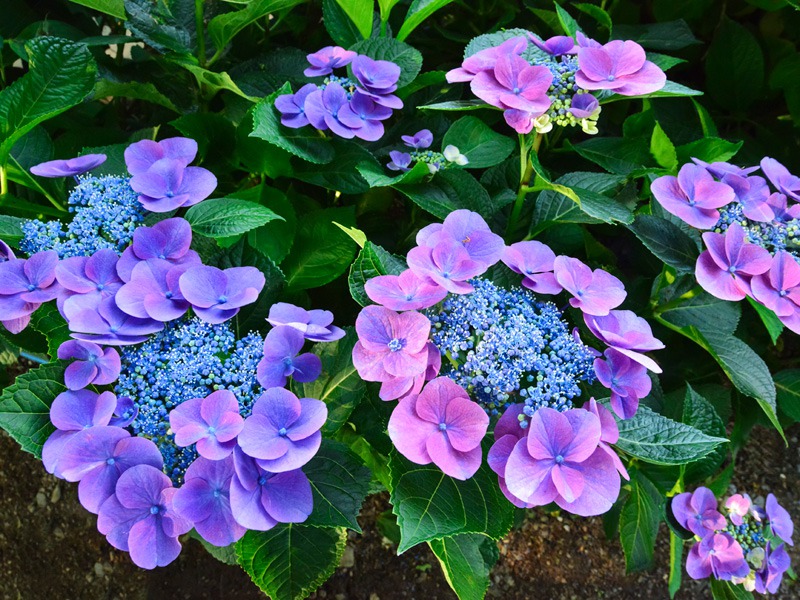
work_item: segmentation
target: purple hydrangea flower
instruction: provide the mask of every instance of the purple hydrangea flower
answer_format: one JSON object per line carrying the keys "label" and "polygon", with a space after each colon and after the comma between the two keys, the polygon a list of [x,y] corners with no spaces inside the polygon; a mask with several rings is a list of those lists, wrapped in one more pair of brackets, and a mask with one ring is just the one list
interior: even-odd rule
{"label": "purple hydrangea flower", "polygon": [[197,142],[193,139],[182,137],[173,137],[157,142],[150,140],[142,140],[127,147],[124,153],[125,162],[129,173],[134,176],[145,172],[158,161],[164,159],[178,160],[185,168],[195,159],[198,149]]}
{"label": "purple hydrangea flower", "polygon": [[604,316],[623,302],[627,294],[621,281],[607,272],[601,269],[592,270],[578,259],[565,256],[557,256],[554,260],[554,272],[556,280],[560,286],[574,297],[569,300],[572,306],[579,309],[585,314],[597,316]]}
{"label": "purple hydrangea flower", "polygon": [[725,501],[725,508],[727,509],[729,517],[732,523],[737,526],[743,524],[743,519],[749,512],[752,504],[750,498],[746,495],[734,494]]}
{"label": "purple hydrangea flower", "polygon": [[646,60],[645,50],[637,42],[629,41],[613,40],[602,46],[579,47],[578,52],[579,69],[575,75],[575,80],[578,86],[586,90],[610,89],[616,93],[627,96],[646,95],[661,89],[666,84],[666,76],[662,70],[653,63]]}
{"label": "purple hydrangea flower", "polygon": [[[353,350],[353,362],[361,377],[367,381],[396,382],[397,386],[389,386],[381,391],[381,398],[385,400],[394,399],[407,392],[414,384],[415,378],[425,373],[429,360],[427,346],[430,329],[430,322],[423,314],[416,312],[396,313],[384,307],[374,305],[365,307],[356,319],[356,329],[359,339]],[[393,392],[399,393],[394,397]]]}
{"label": "purple hydrangea flower", "polygon": [[106,385],[115,382],[120,375],[121,364],[118,352],[113,348],[104,348],[91,342],[75,340],[69,340],[60,345],[57,352],[58,358],[64,360],[74,359],[65,371],[64,378],[65,384],[69,390],[80,390],[91,384],[98,385]]}
{"label": "purple hydrangea flower", "polygon": [[114,410],[113,416],[108,424],[117,427],[127,427],[135,420],[138,415],[139,410],[138,406],[134,404],[133,400],[129,397],[125,396],[120,396],[117,400],[116,407]]}
{"label": "purple hydrangea flower", "polygon": [[699,487],[693,492],[687,492],[677,495],[673,498],[671,507],[674,515],[679,524],[699,537],[704,538],[725,529],[727,525],[727,519],[717,510],[718,504],[713,492],[709,489],[704,487]]}
{"label": "purple hydrangea flower", "polygon": [[275,99],[275,107],[281,114],[281,122],[284,126],[292,128],[299,128],[309,124],[309,120],[305,113],[305,103],[308,96],[319,89],[315,84],[306,84],[293,94],[286,94],[279,96]]}
{"label": "purple hydrangea flower", "polygon": [[74,158],[65,160],[54,160],[38,164],[30,168],[31,173],[42,177],[53,178],[75,176],[85,173],[104,163],[108,157],[104,154],[88,154]]}
{"label": "purple hydrangea flower", "polygon": [[299,398],[284,388],[270,388],[253,405],[252,414],[246,420],[238,441],[239,445],[244,453],[256,459],[260,467],[272,473],[277,473],[298,469],[307,463],[317,452],[321,443],[321,428],[327,418],[327,408],[324,402],[309,398]]}
{"label": "purple hydrangea flower", "polygon": [[446,79],[449,83],[464,82],[470,82],[479,73],[488,70],[493,70],[499,57],[512,55],[519,56],[524,52],[528,44],[527,40],[522,36],[518,36],[505,41],[497,47],[488,48],[480,51],[466,58],[460,67],[449,71],[446,75]]}
{"label": "purple hydrangea flower", "polygon": [[238,447],[234,452],[235,473],[231,483],[230,500],[232,512],[237,522],[248,529],[260,531],[269,530],[278,523],[299,523],[305,521],[313,510],[313,501],[311,485],[302,470],[298,469],[281,473],[272,473],[261,468],[254,459],[244,454]]}
{"label": "purple hydrangea flower", "polygon": [[575,35],[576,42],[579,48],[602,48],[603,45],[593,39],[586,36],[580,31],[577,31]]}
{"label": "purple hydrangea flower", "polygon": [[239,413],[239,405],[233,393],[224,388],[213,392],[204,398],[195,398],[182,402],[169,413],[170,426],[175,436],[175,444],[183,447],[195,444],[199,456],[212,460],[221,460],[231,454],[236,443],[236,439],[243,427],[244,420]]}
{"label": "purple hydrangea flower", "polygon": [[335,69],[348,65],[359,55],[355,52],[346,50],[338,46],[327,46],[314,53],[307,55],[307,60],[312,66],[304,70],[304,74],[308,77],[316,77],[328,75]]}
{"label": "purple hydrangea flower", "polygon": [[307,383],[315,380],[319,377],[322,368],[320,357],[310,352],[300,354],[305,341],[303,333],[294,327],[282,325],[274,328],[265,336],[263,357],[257,365],[257,378],[259,382],[265,389],[285,386],[289,376],[300,383]]}
{"label": "purple hydrangea flower", "polygon": [[709,163],[693,157],[690,159],[696,164],[705,168],[710,174],[719,179],[722,179],[725,175],[732,174],[737,175],[741,177],[745,177],[758,170],[759,166],[742,168],[723,161]]}
{"label": "purple hydrangea flower", "polygon": [[770,222],[776,217],[768,201],[770,195],[770,191],[765,179],[757,176],[744,177],[733,173],[722,175],[721,181],[730,186],[734,191],[736,200],[741,204],[743,215],[752,221],[763,222]]}
{"label": "purple hydrangea flower", "polygon": [[711,175],[705,168],[692,164],[685,164],[681,168],[677,177],[671,176],[662,176],[651,183],[651,191],[663,208],[692,226],[702,229],[710,229],[716,224],[720,216],[718,209],[735,200],[735,192],[728,184],[715,181]]}
{"label": "purple hydrangea flower", "polygon": [[174,493],[173,504],[175,511],[182,517],[192,523],[195,529],[205,540],[213,545],[222,547],[230,545],[242,537],[247,530],[234,520],[230,502],[230,492],[231,482],[234,475],[234,465],[232,455],[220,460],[209,460],[199,456],[186,470],[183,486]]}
{"label": "purple hydrangea flower", "polygon": [[217,186],[216,177],[209,171],[201,167],[187,167],[181,159],[164,158],[157,161],[148,169],[133,176],[130,181],[131,188],[139,194],[139,200],[146,210],[158,213],[169,212],[178,208],[191,206],[208,198]]}
{"label": "purple hydrangea flower", "polygon": [[770,195],[766,200],[773,212],[775,221],[785,223],[791,220],[800,218],[800,204],[796,203],[789,204],[786,195],[777,192]]}
{"label": "purple hydrangea flower", "polygon": [[600,383],[611,391],[611,405],[615,413],[622,419],[628,419],[633,417],[637,411],[640,399],[646,396],[651,391],[652,382],[647,373],[646,367],[613,348],[609,348],[604,352],[605,360],[598,358],[594,360],[594,369]]}
{"label": "purple hydrangea flower", "polygon": [[590,331],[601,341],[607,345],[656,373],[662,373],[661,368],[650,358],[642,353],[665,348],[664,344],[653,336],[650,326],[646,320],[627,310],[611,310],[608,315],[602,316],[584,315],[585,322]]}
{"label": "purple hydrangea flower", "polygon": [[117,307],[114,298],[108,298],[101,300],[99,304],[91,298],[77,296],[64,305],[64,315],[68,323],[73,338],[94,343],[114,346],[135,344],[143,342],[152,334],[163,329],[163,323],[150,319],[140,319],[126,314]]}
{"label": "purple hydrangea flower", "polygon": [[537,37],[533,35],[529,35],[529,39],[539,48],[550,55],[555,57],[570,54],[577,54],[578,51],[575,45],[573,38],[569,36],[553,36],[546,40],[541,40]]}
{"label": "purple hydrangea flower", "polygon": [[63,478],[59,464],[65,444],[78,432],[93,427],[102,427],[108,425],[111,419],[118,400],[111,391],[98,394],[89,390],[78,390],[60,393],[54,400],[50,408],[50,419],[56,430],[47,439],[42,450],[42,460],[46,470],[59,478]]}
{"label": "purple hydrangea flower", "polygon": [[746,577],[750,572],[750,568],[744,557],[742,548],[728,533],[713,533],[708,535],[692,547],[687,558],[686,565],[687,574],[694,579],[705,579],[712,575],[716,580],[729,580],[733,577]]}
{"label": "purple hydrangea flower", "polygon": [[130,280],[119,289],[115,297],[116,304],[124,312],[137,318],[148,318],[163,322],[177,319],[188,311],[190,305],[180,292],[179,279],[192,265],[184,264],[175,265],[167,260],[152,258],[137,263],[131,273]]}
{"label": "purple hydrangea flower", "polygon": [[123,283],[117,273],[117,266],[119,257],[112,249],[101,249],[89,257],[79,256],[65,258],[58,263],[55,268],[56,279],[62,288],[58,298],[59,309],[63,312],[65,303],[75,296],[80,296],[85,301],[91,298],[96,304],[106,298],[113,297],[121,287]]}
{"label": "purple hydrangea flower", "polygon": [[405,145],[416,150],[429,148],[433,141],[433,133],[428,129],[422,129],[412,136],[403,135],[401,138]]}
{"label": "purple hydrangea flower", "polygon": [[130,281],[134,266],[139,262],[150,259],[166,260],[175,265],[184,264],[195,265],[201,262],[199,256],[195,251],[190,249],[192,238],[191,225],[184,218],[171,218],[159,222],[151,227],[138,227],[133,234],[133,244],[124,251],[117,264],[117,272],[124,282]]}
{"label": "purple hydrangea flower", "polygon": [[505,248],[501,259],[503,263],[516,273],[523,275],[522,286],[528,288],[537,293],[550,295],[559,293],[563,288],[557,281],[553,273],[555,254],[547,245],[537,241],[522,241]]}
{"label": "purple hydrangea flower", "polygon": [[800,308],[800,266],[792,255],[785,251],[779,251],[772,257],[769,272],[754,276],[751,280],[750,287],[754,298],[776,313],[780,317],[792,317]]}
{"label": "purple hydrangea flower", "polygon": [[373,97],[356,91],[346,105],[342,106],[337,115],[339,122],[352,130],[355,137],[368,141],[376,141],[384,135],[384,125],[380,122],[392,116],[392,110],[376,102]]}
{"label": "purple hydrangea flower", "polygon": [[410,166],[412,159],[411,154],[394,150],[389,153],[391,160],[386,166],[389,169],[393,171],[399,171],[406,172],[410,170]]}
{"label": "purple hydrangea flower", "polygon": [[599,418],[591,412],[581,409],[572,409],[562,413],[548,407],[541,407],[531,417],[527,437],[520,439],[511,451],[505,471],[506,482],[511,493],[526,503],[541,506],[554,501],[563,509],[582,516],[591,516],[601,514],[609,510],[619,494],[620,482],[614,463],[606,451],[599,447],[601,436],[601,424]]}
{"label": "purple hydrangea flower", "polygon": [[6,262],[16,258],[12,248],[8,244],[1,240],[0,241],[0,263]]}
{"label": "purple hydrangea flower", "polygon": [[307,340],[317,342],[331,342],[343,338],[346,333],[340,328],[332,325],[334,315],[330,311],[317,309],[308,311],[291,304],[280,302],[272,305],[266,320],[273,326],[285,325],[296,329],[302,333]]}
{"label": "purple hydrangea flower", "polygon": [[765,549],[765,553],[762,567],[755,572],[755,590],[761,594],[772,593],[776,593],[780,585],[784,573],[789,570],[791,560],[783,543],[773,548],[772,542],[768,542]]}
{"label": "purple hydrangea flower", "polygon": [[776,160],[769,157],[764,157],[760,164],[763,172],[774,186],[779,192],[800,202],[800,177],[791,174],[786,167]]}
{"label": "purple hydrangea flower", "polygon": [[793,522],[789,514],[778,502],[774,494],[770,493],[767,497],[765,506],[767,518],[768,519],[771,532],[789,545],[793,545]]}
{"label": "purple hydrangea flower", "polygon": [[62,477],[71,482],[80,481],[78,491],[80,503],[91,513],[98,513],[103,503],[114,494],[117,481],[126,470],[137,465],[149,465],[160,470],[163,466],[163,458],[158,448],[151,440],[140,437],[132,437],[125,429],[111,426],[95,426],[76,433],[64,445],[58,464]]}
{"label": "purple hydrangea flower", "polygon": [[597,111],[600,106],[597,98],[591,94],[577,94],[573,97],[569,111],[576,118],[581,119],[591,117]]}
{"label": "purple hydrangea flower", "polygon": [[409,396],[400,401],[391,415],[388,426],[389,435],[398,451],[411,461],[420,464],[434,463],[446,474],[456,479],[465,480],[473,476],[481,464],[481,442],[488,428],[489,418],[485,411],[476,403],[471,400],[464,389],[447,377],[439,377],[428,383],[419,395]]}
{"label": "purple hydrangea flower", "polygon": [[523,414],[524,404],[512,404],[506,410],[498,421],[494,429],[495,442],[491,447],[487,457],[488,466],[498,475],[499,487],[509,501],[519,508],[534,508],[533,504],[526,503],[515,496],[509,491],[505,479],[505,471],[508,459],[516,443],[527,435],[528,429],[521,427],[519,416]]}
{"label": "purple hydrangea flower", "polygon": [[265,283],[265,278],[262,272],[254,267],[234,267],[223,270],[211,266],[197,265],[190,268],[179,277],[179,288],[183,296],[192,306],[196,315],[201,319],[212,324],[222,323],[236,315],[241,307],[255,302]]}
{"label": "purple hydrangea flower", "polygon": [[435,247],[419,246],[411,249],[407,255],[407,262],[410,269],[418,276],[432,285],[438,285],[455,294],[463,294],[470,293],[474,289],[468,280],[486,271],[487,266],[470,258],[468,251],[458,242],[450,239],[442,239]]}
{"label": "purple hydrangea flower", "polygon": [[470,259],[482,264],[487,268],[500,260],[506,247],[501,236],[493,233],[486,222],[480,214],[464,209],[460,209],[450,213],[441,224],[436,223],[426,226],[418,232],[416,239],[417,245],[434,248],[445,240],[450,240],[458,243],[466,249]]}
{"label": "purple hydrangea flower", "polygon": [[606,452],[613,462],[618,473],[628,481],[630,478],[628,472],[618,455],[610,446],[619,440],[619,430],[616,420],[610,411],[602,405],[597,402],[594,398],[590,398],[589,402],[585,404],[582,408],[591,412],[598,418],[601,424],[601,431],[600,442],[598,447]]}
{"label": "purple hydrangea flower", "polygon": [[709,293],[723,300],[738,301],[750,294],[750,280],[752,276],[760,275],[768,271],[772,263],[769,251],[759,246],[746,242],[746,235],[742,226],[734,221],[723,234],[705,232],[702,237],[707,249],[698,258],[695,272],[698,283]]}
{"label": "purple hydrangea flower", "polygon": [[418,310],[430,307],[442,301],[447,296],[447,291],[444,287],[430,283],[416,275],[412,270],[408,269],[397,275],[386,275],[374,277],[365,283],[364,289],[369,298],[375,302],[395,311]]}
{"label": "purple hydrangea flower", "polygon": [[181,547],[177,537],[191,530],[191,523],[176,512],[173,506],[173,499],[176,492],[169,478],[156,467],[146,464],[141,464],[128,469],[119,477],[114,494],[102,506],[98,515],[98,530],[105,535],[111,545],[121,550],[130,552],[131,558],[136,565],[146,570],[171,563],[179,555]]}
{"label": "purple hydrangea flower", "polygon": [[400,67],[393,62],[381,60],[376,60],[364,55],[358,55],[352,62],[352,73],[360,85],[361,91],[370,97],[379,105],[393,109],[399,109],[403,107],[403,102],[396,96],[391,93],[396,90],[401,71]]}
{"label": "purple hydrangea flower", "polygon": [[13,259],[0,262],[0,320],[13,333],[18,333],[28,324],[30,315],[43,303],[55,299],[61,288],[57,282],[55,272],[59,257],[55,251],[37,252],[28,259]]}
{"label": "purple hydrangea flower", "polygon": [[355,136],[354,130],[340,120],[339,115],[348,104],[348,96],[346,90],[338,83],[334,82],[329,84],[323,89],[319,89],[311,93],[306,97],[304,107],[305,113],[311,125],[317,129],[323,131],[330,129],[334,134],[349,140]]}

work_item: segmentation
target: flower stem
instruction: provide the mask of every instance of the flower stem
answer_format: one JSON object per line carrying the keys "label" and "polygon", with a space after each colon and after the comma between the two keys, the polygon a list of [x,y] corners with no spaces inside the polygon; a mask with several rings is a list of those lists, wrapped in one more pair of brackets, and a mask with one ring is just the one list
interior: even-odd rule
{"label": "flower stem", "polygon": [[0,196],[5,196],[8,192],[8,185],[6,167],[5,165],[0,165]]}
{"label": "flower stem", "polygon": [[195,0],[195,17],[197,46],[197,55],[200,66],[205,68],[206,64],[206,51],[205,40],[204,17],[204,0]]}
{"label": "flower stem", "polygon": [[531,160],[531,153],[538,153],[540,147],[543,139],[543,134],[536,133],[531,144],[529,146],[530,136],[523,134],[519,134],[520,152],[520,181],[517,194],[508,223],[506,233],[506,238],[510,235],[520,216],[523,206],[525,197],[529,190],[529,185],[534,173],[533,164]]}

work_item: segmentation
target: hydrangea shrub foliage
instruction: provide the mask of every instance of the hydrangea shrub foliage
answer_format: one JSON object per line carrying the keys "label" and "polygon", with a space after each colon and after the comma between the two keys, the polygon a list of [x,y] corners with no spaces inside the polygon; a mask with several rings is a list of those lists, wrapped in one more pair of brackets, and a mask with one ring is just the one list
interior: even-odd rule
{"label": "hydrangea shrub foliage", "polygon": [[[682,19],[637,27],[626,3],[564,3],[521,10],[507,1],[501,18],[480,2],[359,0],[216,2],[129,0],[64,0],[76,25],[57,21],[0,27],[0,357],[16,370],[0,395],[0,425],[54,476],[76,483],[81,506],[97,516],[97,531],[141,568],[154,569],[175,561],[185,543],[202,543],[216,558],[241,565],[258,587],[275,600],[306,598],[334,572],[367,495],[387,492],[392,510],[381,519],[399,552],[427,543],[459,599],[483,598],[498,554],[495,545],[528,510],[599,518],[621,541],[628,573],[651,568],[661,523],[669,527],[671,596],[683,578],[708,579],[715,599],[777,592],[790,568],[793,520],[775,495],[754,498],[730,486],[736,454],[756,423],[784,438],[784,427],[799,419],[800,373],[791,357],[800,333],[800,180],[778,142],[769,151],[716,126],[711,111],[738,119],[759,97],[764,65],[748,61],[758,44],[748,30],[723,15],[707,51],[710,100],[683,73],[699,41]],[[769,82],[797,118],[790,63],[774,71]],[[25,23],[28,8],[11,0],[8,14]],[[655,1],[657,17],[673,10]]]}

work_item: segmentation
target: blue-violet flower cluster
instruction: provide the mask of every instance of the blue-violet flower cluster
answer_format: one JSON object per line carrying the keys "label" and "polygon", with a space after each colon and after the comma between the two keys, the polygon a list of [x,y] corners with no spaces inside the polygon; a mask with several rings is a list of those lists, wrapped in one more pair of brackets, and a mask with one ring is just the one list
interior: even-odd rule
{"label": "blue-violet flower cluster", "polygon": [[391,170],[405,172],[409,171],[413,168],[412,164],[425,163],[430,173],[434,174],[441,170],[454,166],[464,166],[469,162],[467,157],[461,153],[455,145],[447,145],[440,153],[429,149],[433,141],[433,136],[430,130],[424,129],[411,136],[405,135],[400,137],[407,147],[412,149],[408,152],[402,152],[397,150],[389,152],[391,161],[386,166]]}

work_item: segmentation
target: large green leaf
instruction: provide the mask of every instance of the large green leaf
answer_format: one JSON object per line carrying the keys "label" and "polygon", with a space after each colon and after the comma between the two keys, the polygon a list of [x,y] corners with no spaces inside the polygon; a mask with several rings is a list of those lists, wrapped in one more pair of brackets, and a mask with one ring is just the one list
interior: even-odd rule
{"label": "large green leaf", "polygon": [[321,286],[335,279],[344,272],[351,263],[355,255],[356,246],[352,239],[334,223],[338,223],[347,226],[355,226],[354,207],[343,207],[315,211],[300,216],[294,244],[291,251],[282,264],[288,286],[293,290],[301,290]]}
{"label": "large green leaf", "polygon": [[454,210],[465,208],[487,216],[494,212],[491,200],[485,189],[472,175],[460,169],[449,169],[438,173],[430,182],[410,184],[399,184],[394,187],[411,199],[416,204],[436,217],[444,219]]}
{"label": "large green leaf", "polygon": [[665,500],[663,496],[647,478],[640,472],[636,472],[631,481],[631,491],[622,508],[620,515],[620,539],[625,556],[626,570],[629,573],[646,570],[654,566],[654,548]]}
{"label": "large green leaf", "polygon": [[172,12],[169,5],[165,2],[157,2],[153,0],[124,0],[124,6],[128,17],[125,23],[127,28],[146,43],[159,52],[164,53],[172,52],[178,54],[189,55],[191,51],[192,36],[186,26],[187,22],[181,22]]}
{"label": "large green leaf", "polygon": [[620,210],[627,210],[628,219],[632,217],[630,211],[604,194],[625,182],[625,177],[611,174],[587,172],[573,172],[556,179],[556,183],[573,189],[579,189],[583,195],[582,201],[580,205],[571,198],[554,190],[545,190],[539,194],[534,207],[531,232],[535,234],[556,223],[601,223],[603,219],[592,216],[586,210],[597,212],[608,206],[618,205],[614,209],[614,215]]}
{"label": "large green leaf", "polygon": [[85,6],[112,16],[118,19],[125,19],[124,0],[69,0],[74,3]]}
{"label": "large green leaf", "polygon": [[773,344],[777,344],[779,338],[784,329],[784,326],[779,317],[773,311],[762,304],[754,300],[751,296],[747,296],[747,300],[750,305],[757,314],[764,325],[771,339]]}
{"label": "large green leaf", "polygon": [[297,395],[318,399],[326,403],[328,410],[328,418],[321,431],[326,434],[333,434],[341,428],[366,392],[366,384],[359,376],[352,362],[352,350],[359,337],[352,328],[348,328],[346,336],[340,340],[315,345],[314,352],[320,357],[322,364],[322,373],[314,382],[294,385]]}
{"label": "large green leaf", "polygon": [[264,187],[258,194],[259,202],[283,218],[280,220],[274,220],[248,233],[248,241],[250,245],[259,250],[278,264],[287,256],[293,245],[297,227],[297,216],[292,203],[286,195],[274,188]]}
{"label": "large green leaf", "polygon": [[650,155],[648,140],[640,138],[629,139],[625,138],[594,138],[579,143],[573,146],[576,152],[583,157],[599,165],[612,173],[628,176],[632,171],[639,170],[654,165],[652,156]]}
{"label": "large green leaf", "polygon": [[393,62],[400,67],[401,73],[397,83],[398,89],[412,82],[420,72],[422,65],[422,56],[420,52],[406,43],[390,38],[372,37],[354,45],[349,49],[377,60],[384,60]]}
{"label": "large green leaf", "polygon": [[717,580],[712,578],[710,586],[713,600],[753,600],[754,596],[752,593],[744,589],[743,585],[736,585],[728,581]]}
{"label": "large green leaf", "polygon": [[750,31],[738,23],[724,17],[710,45],[704,64],[706,69],[706,87],[710,96],[726,110],[740,113],[745,111],[758,100],[763,92],[765,75],[764,56],[759,43]]}
{"label": "large green leaf", "polygon": [[409,8],[402,25],[396,36],[398,40],[402,41],[406,39],[410,33],[420,25],[425,20],[435,12],[453,2],[453,0],[413,0]]}
{"label": "large green leaf", "polygon": [[[723,438],[727,436],[725,424],[711,403],[695,391],[688,383],[684,401],[682,421],[708,435]],[[684,477],[686,482],[700,481],[714,474],[723,462],[727,454],[727,447],[719,444],[710,454],[703,458],[687,465]]]}
{"label": "large green leaf", "polygon": [[295,178],[334,191],[346,194],[361,194],[369,191],[370,185],[361,174],[361,167],[370,164],[373,170],[382,170],[381,166],[370,152],[359,143],[335,138],[332,143],[336,156],[336,160],[320,165],[316,165],[308,163],[300,163],[295,166],[294,171]]}
{"label": "large green leaf", "polygon": [[268,531],[248,531],[235,547],[239,563],[255,584],[273,600],[299,600],[306,597],[320,586],[333,572],[338,564],[345,547],[347,537],[345,528],[322,528],[298,524],[280,524]]}
{"label": "large green leaf", "polygon": [[795,421],[800,421],[800,369],[788,369],[775,374],[774,378],[777,394],[777,405],[783,413]]}
{"label": "large green leaf", "polygon": [[86,46],[55,37],[38,37],[25,42],[30,68],[28,73],[0,92],[0,165],[4,165],[14,143],[38,124],[55,116],[82,102],[91,92],[94,86],[97,67]]}
{"label": "large green leaf", "polygon": [[678,50],[691,45],[700,43],[684,19],[674,21],[636,25],[616,25],[614,33],[614,38],[618,39],[635,41],[645,48],[655,50]]}
{"label": "large green leaf", "polygon": [[49,418],[50,407],[56,396],[66,390],[63,380],[66,365],[61,363],[51,363],[31,370],[17,378],[14,384],[6,388],[0,397],[0,427],[6,431],[19,443],[23,450],[40,457],[43,444],[54,429]]}
{"label": "large green leaf", "polygon": [[194,232],[216,239],[239,235],[261,226],[273,220],[283,219],[270,209],[257,203],[233,197],[225,197],[206,200],[189,208],[185,216],[186,220],[190,223]]}
{"label": "large green leaf", "polygon": [[218,51],[222,50],[233,38],[236,34],[249,25],[271,13],[290,8],[306,0],[251,0],[242,9],[217,15],[208,23],[208,33]]}
{"label": "large green leaf", "polygon": [[460,600],[482,600],[490,583],[490,570],[499,558],[499,553],[496,543],[491,539],[481,534],[462,534],[431,541],[429,546],[439,561],[447,581]]}
{"label": "large green leaf", "polygon": [[16,246],[24,236],[21,226],[26,220],[6,215],[0,215],[0,239],[12,246]]}
{"label": "large green leaf", "polygon": [[162,106],[177,113],[181,112],[168,97],[158,90],[152,82],[126,81],[113,81],[109,79],[99,79],[95,85],[94,90],[94,96],[98,98],[113,97],[121,97],[142,100]]}
{"label": "large green leaf", "polygon": [[495,539],[503,537],[509,530],[513,521],[513,507],[498,488],[496,476],[485,462],[474,476],[466,481],[457,480],[445,475],[436,465],[416,465],[393,451],[390,458],[391,500],[401,531],[401,541],[397,551],[401,553],[420,543],[464,533],[480,533]]}
{"label": "large green leaf", "polygon": [[325,438],[319,451],[309,463],[302,469],[310,480],[314,497],[313,511],[306,524],[322,527],[345,527],[361,532],[356,518],[360,512],[361,506],[368,492],[371,476],[369,469],[343,444]]}
{"label": "large green leaf", "polygon": [[65,320],[61,315],[54,303],[50,302],[45,304],[35,311],[31,318],[31,326],[46,337],[48,345],[48,353],[51,361],[56,360],[58,347],[70,338],[70,330]]}
{"label": "large green leaf", "polygon": [[741,315],[741,306],[737,303],[721,300],[705,292],[701,292],[660,312],[661,317],[673,324],[682,327],[696,327],[701,328],[710,327],[727,334],[732,334],[737,328]]}
{"label": "large green leaf", "polygon": [[703,458],[712,452],[717,446],[729,442],[726,438],[707,435],[698,429],[670,419],[651,410],[647,406],[640,405],[636,414],[630,419],[618,421],[620,437],[615,445],[625,452],[646,462],[664,465],[680,465]]}
{"label": "large green leaf", "polygon": [[364,39],[361,33],[336,0],[323,0],[322,5],[322,9],[323,21],[325,28],[333,41],[338,45],[346,48]]}
{"label": "large green leaf", "polygon": [[367,241],[361,250],[351,266],[348,281],[350,291],[352,298],[362,306],[367,306],[370,301],[364,290],[365,283],[371,278],[382,275],[398,275],[407,268],[405,261],[391,254],[380,246]]}
{"label": "large green leaf", "polygon": [[262,139],[291,153],[307,161],[317,164],[323,164],[331,162],[335,155],[335,151],[331,143],[322,137],[319,132],[310,127],[295,129],[288,128],[281,125],[279,112],[274,106],[275,97],[293,92],[287,82],[280,89],[258,103],[253,110],[254,129],[250,136]]}
{"label": "large green leaf", "polygon": [[374,0],[336,0],[337,3],[357,28],[360,33],[362,38],[366,39],[370,37],[372,30],[374,7]]}
{"label": "large green leaf", "polygon": [[629,227],[633,232],[654,255],[670,266],[683,273],[694,273],[697,258],[699,254],[696,243],[677,226],[671,222],[652,215],[638,215]]}
{"label": "large green leaf", "polygon": [[465,116],[458,120],[449,128],[442,141],[442,146],[453,145],[469,159],[468,168],[484,168],[493,166],[503,162],[517,146],[510,137],[497,133],[490,128],[480,119],[470,116]]}

